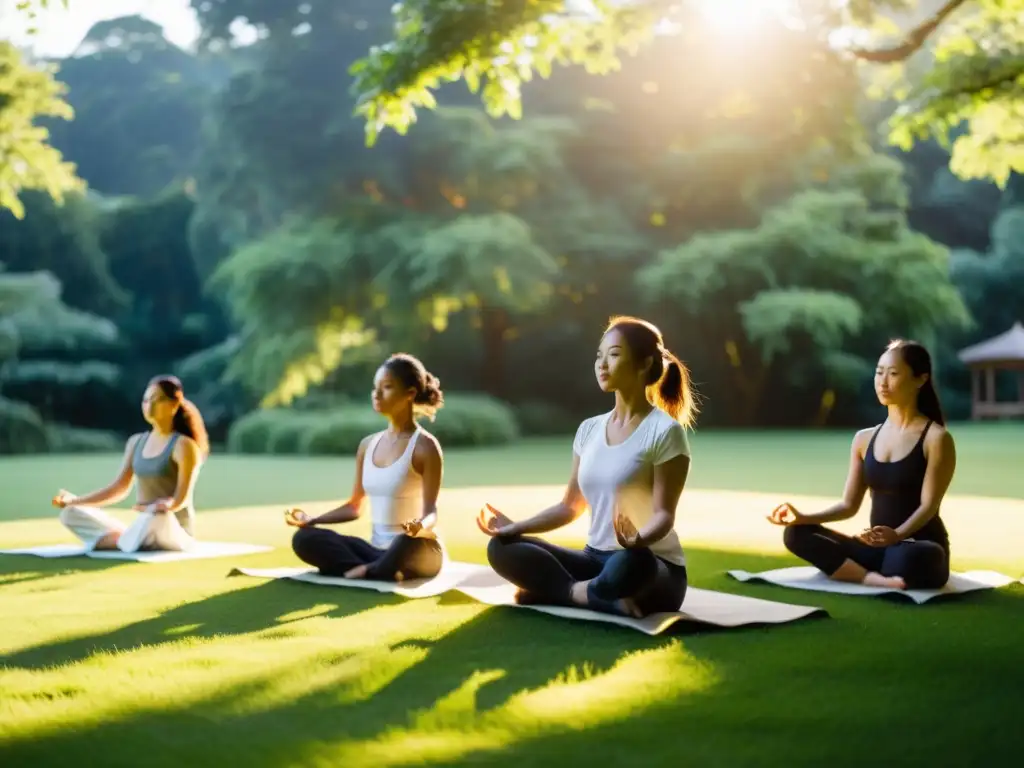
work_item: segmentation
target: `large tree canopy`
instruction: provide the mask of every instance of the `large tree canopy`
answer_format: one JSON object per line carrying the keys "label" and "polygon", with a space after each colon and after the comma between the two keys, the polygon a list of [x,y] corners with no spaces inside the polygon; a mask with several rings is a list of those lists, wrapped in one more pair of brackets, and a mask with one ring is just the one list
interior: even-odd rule
{"label": "large tree canopy", "polygon": [[[633,52],[656,34],[690,35],[700,14],[721,0],[511,0],[502,3],[472,0],[408,0],[395,6],[395,39],[375,48],[353,67],[360,100],[356,111],[366,119],[367,139],[371,144],[385,127],[405,133],[416,120],[417,109],[435,106],[434,92],[445,82],[462,79],[472,92],[479,92],[491,115],[521,115],[521,85],[535,76],[547,77],[555,65],[581,65],[593,73],[606,73],[620,67],[620,55]],[[860,39],[873,30],[884,29],[885,11],[905,11],[913,4],[904,0],[812,0],[800,3],[774,4],[779,14],[800,15],[791,21],[818,30],[837,56],[879,65],[898,65],[918,53],[932,58],[923,74],[913,79],[903,109],[894,118],[891,139],[903,145],[928,136],[946,141],[952,128],[961,128],[954,146],[954,170],[964,177],[990,177],[1003,185],[1012,170],[1024,171],[1024,149],[1021,140],[1024,105],[1024,0],[957,0],[927,4],[936,11],[893,46],[874,48],[836,42]],[[934,49],[924,50],[934,39]]]}

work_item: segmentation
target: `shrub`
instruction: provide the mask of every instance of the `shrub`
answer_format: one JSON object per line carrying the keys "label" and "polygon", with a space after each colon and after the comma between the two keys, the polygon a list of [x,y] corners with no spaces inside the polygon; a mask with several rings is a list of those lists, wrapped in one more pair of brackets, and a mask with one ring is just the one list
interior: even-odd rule
{"label": "shrub", "polygon": [[486,395],[455,393],[446,396],[444,408],[439,412],[433,425],[425,425],[439,440],[443,448],[466,447],[477,447],[506,444],[514,441],[520,437],[519,427],[512,409],[507,403]]}
{"label": "shrub", "polygon": [[9,365],[4,382],[4,391],[17,400],[29,403],[48,421],[90,428],[108,428],[111,415],[138,413],[138,393],[125,391],[121,369],[117,365],[99,361],[89,361],[74,363],[46,360],[31,360]]}
{"label": "shrub", "polygon": [[280,455],[305,453],[304,446],[307,434],[325,417],[323,413],[288,410],[282,410],[272,422],[267,437],[265,452]]}
{"label": "shrub", "polygon": [[306,433],[302,442],[302,453],[314,455],[350,455],[355,453],[361,440],[368,435],[381,430],[383,426],[381,417],[368,407],[348,407],[322,412]]}
{"label": "shrub", "polygon": [[50,446],[50,450],[55,453],[123,452],[125,445],[125,438],[117,433],[112,431],[76,428],[65,425],[49,425],[48,430]]}
{"label": "shrub", "polygon": [[254,410],[233,422],[228,432],[227,447],[229,452],[244,454],[263,454],[268,452],[270,441],[270,436],[277,424],[288,419],[292,414],[283,409]]}
{"label": "shrub", "polygon": [[47,452],[50,448],[50,436],[41,416],[34,408],[27,404],[0,397],[0,454],[26,454]]}
{"label": "shrub", "polygon": [[[228,451],[235,453],[257,454],[270,453],[276,454],[349,455],[355,453],[361,440],[368,435],[380,431],[385,426],[382,418],[366,405],[348,405],[323,410],[271,409],[254,411],[235,421],[228,434]],[[484,395],[453,394],[446,397],[445,407],[439,412],[436,422],[423,425],[438,437],[444,448],[485,446],[506,444],[518,438],[519,431],[513,411],[507,404]]]}
{"label": "shrub", "polygon": [[519,404],[514,407],[515,416],[522,434],[534,436],[573,435],[581,421],[564,408],[547,402],[534,401]]}

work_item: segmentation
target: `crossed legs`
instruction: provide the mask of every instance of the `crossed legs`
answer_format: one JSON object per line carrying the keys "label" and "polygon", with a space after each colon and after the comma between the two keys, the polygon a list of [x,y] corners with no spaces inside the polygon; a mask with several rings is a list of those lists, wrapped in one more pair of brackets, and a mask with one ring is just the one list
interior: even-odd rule
{"label": "crossed legs", "polygon": [[873,547],[820,525],[791,525],[784,530],[784,544],[790,552],[814,566],[833,579],[871,585],[913,589],[939,589],[947,583],[950,574],[948,551],[938,544],[930,541],[905,541],[886,547]]}
{"label": "crossed legs", "polygon": [[491,566],[499,575],[519,587],[517,601],[561,605],[576,605],[607,613],[637,616],[678,610],[683,602],[687,584],[686,567],[667,563],[656,556],[648,549],[620,550],[613,552],[602,552],[588,548],[581,551],[560,547],[538,538],[537,537],[492,538],[488,546],[488,559]]}

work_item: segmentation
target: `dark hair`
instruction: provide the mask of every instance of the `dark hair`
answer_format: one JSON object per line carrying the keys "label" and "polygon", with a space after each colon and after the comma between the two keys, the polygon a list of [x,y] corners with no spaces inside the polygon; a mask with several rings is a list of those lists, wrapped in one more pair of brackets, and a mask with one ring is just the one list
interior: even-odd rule
{"label": "dark hair", "polygon": [[194,440],[197,444],[204,457],[209,455],[210,449],[207,431],[201,413],[196,405],[184,397],[182,383],[178,378],[170,375],[163,375],[152,378],[149,385],[158,387],[167,398],[178,403],[178,407],[173,416],[172,428],[178,433]]}
{"label": "dark hair", "polygon": [[887,347],[887,351],[899,351],[903,360],[911,370],[916,378],[927,374],[927,379],[918,391],[917,398],[917,409],[930,420],[945,427],[945,418],[937,390],[934,384],[933,368],[931,355],[923,345],[915,341],[898,339],[891,342]]}
{"label": "dark hair", "polygon": [[654,325],[642,319],[626,316],[616,316],[611,319],[604,334],[614,330],[622,334],[635,360],[642,366],[647,359],[651,361],[647,377],[647,393],[650,401],[685,426],[692,425],[698,409],[688,370],[684,363],[665,347],[661,331]]}
{"label": "dark hair", "polygon": [[427,371],[422,362],[414,356],[406,353],[395,353],[385,361],[384,367],[402,383],[407,388],[416,390],[416,394],[413,401],[415,411],[424,415],[432,420],[438,410],[444,406],[444,398],[439,379]]}

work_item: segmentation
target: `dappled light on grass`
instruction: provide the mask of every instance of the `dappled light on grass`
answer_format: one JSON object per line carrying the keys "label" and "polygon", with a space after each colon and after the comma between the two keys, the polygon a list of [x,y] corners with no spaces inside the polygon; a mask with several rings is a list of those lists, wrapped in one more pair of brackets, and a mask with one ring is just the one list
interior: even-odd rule
{"label": "dappled light on grass", "polygon": [[[705,691],[716,682],[712,666],[691,656],[680,642],[672,641],[662,647],[625,654],[606,673],[573,666],[540,688],[521,691],[493,709],[481,711],[476,704],[479,689],[505,676],[504,669],[478,670],[453,691],[439,699],[432,707],[411,714],[409,727],[393,729],[370,741],[345,743],[341,751],[330,750],[341,765],[372,765],[384,768],[457,760],[476,752],[501,750],[517,742],[564,732],[594,729],[615,721],[634,717],[646,708],[663,706],[685,695]],[[310,758],[320,750],[313,749]]]}
{"label": "dappled light on grass", "polygon": [[329,705],[353,704],[368,699],[425,658],[429,652],[423,645],[436,642],[479,614],[480,607],[473,604],[432,612],[432,621],[424,622],[416,601],[374,607],[336,620],[318,616],[302,620],[304,632],[282,639],[275,626],[241,636],[184,637],[171,642],[97,652],[80,661],[38,670],[8,668],[0,670],[0,720],[11,724],[0,736],[0,744],[46,738],[68,726],[83,728],[164,711],[196,709],[216,718],[266,712],[307,697]]}

